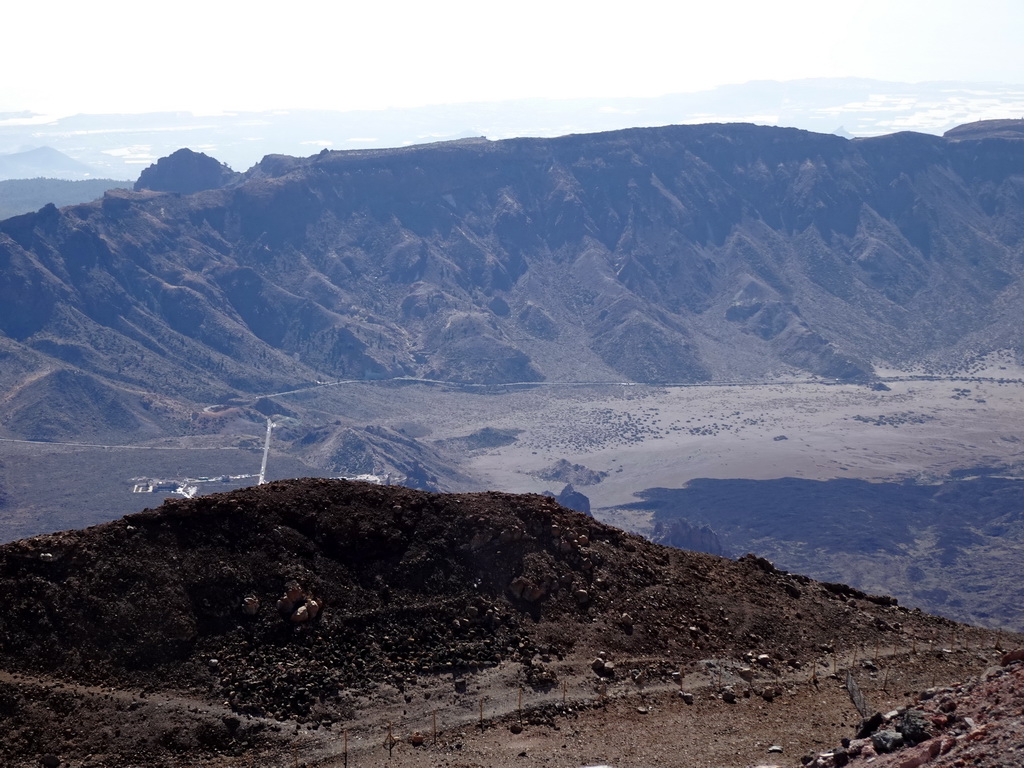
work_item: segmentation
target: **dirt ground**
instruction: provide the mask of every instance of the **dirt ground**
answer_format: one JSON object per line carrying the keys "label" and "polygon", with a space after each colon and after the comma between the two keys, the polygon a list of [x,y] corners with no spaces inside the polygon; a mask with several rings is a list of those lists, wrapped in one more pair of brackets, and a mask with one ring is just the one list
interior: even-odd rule
{"label": "dirt ground", "polygon": [[909,703],[923,690],[979,675],[1024,639],[906,610],[888,598],[787,573],[752,555],[737,561],[662,547],[558,506],[551,498],[493,493],[449,495],[309,478],[176,502],[87,530],[38,537],[0,546],[0,582],[6,602],[0,620],[0,750],[10,766],[64,765],[79,768],[146,766],[483,765],[746,766],[765,762],[794,765],[806,754],[826,751],[856,733],[861,719],[845,686],[849,669],[874,712]]}
{"label": "dirt ground", "polygon": [[[513,492],[539,492],[553,487],[536,474],[561,458],[607,474],[600,483],[582,488],[596,513],[635,501],[635,491],[653,487],[679,487],[694,478],[733,478],[766,479],[789,477],[822,480],[841,477],[875,480],[932,480],[975,465],[1024,469],[1024,447],[1019,436],[1024,428],[1024,385],[1015,379],[992,376],[973,380],[887,380],[888,392],[859,386],[801,382],[752,385],[663,388],[625,387],[613,395],[586,400],[554,399],[532,411],[529,420],[511,415],[491,422],[494,428],[526,427],[515,443],[473,455],[468,466],[492,487]],[[643,521],[632,521],[635,530]]]}

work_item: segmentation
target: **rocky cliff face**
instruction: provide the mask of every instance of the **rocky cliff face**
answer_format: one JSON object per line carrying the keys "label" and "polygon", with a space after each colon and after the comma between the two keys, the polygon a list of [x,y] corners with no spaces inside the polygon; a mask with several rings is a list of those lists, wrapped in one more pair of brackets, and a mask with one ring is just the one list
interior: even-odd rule
{"label": "rocky cliff face", "polygon": [[204,155],[178,153],[156,165],[134,192],[111,192],[100,202],[17,217],[0,223],[0,346],[31,366],[68,367],[117,385],[141,385],[190,399],[269,391],[316,379],[415,376],[480,383],[572,379],[678,382],[761,377],[787,368],[855,382],[871,378],[871,361],[940,360],[963,352],[1019,346],[1020,249],[1024,230],[1024,143],[1000,138],[948,139],[910,133],[856,141],[795,130],[744,125],[703,125],[631,130],[558,139],[472,140],[391,150],[323,153],[306,159],[272,156],[237,178]]}
{"label": "rocky cliff face", "polygon": [[712,528],[706,524],[698,526],[692,524],[684,518],[674,518],[666,521],[658,521],[654,527],[652,540],[665,545],[687,550],[723,556],[727,555],[718,536]]}

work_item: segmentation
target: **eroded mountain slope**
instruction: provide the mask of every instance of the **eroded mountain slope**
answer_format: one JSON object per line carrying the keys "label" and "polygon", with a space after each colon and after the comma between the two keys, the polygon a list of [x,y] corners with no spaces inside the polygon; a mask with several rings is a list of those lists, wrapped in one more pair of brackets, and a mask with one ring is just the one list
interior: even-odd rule
{"label": "eroded mountain slope", "polygon": [[[110,192],[102,202],[16,217],[0,226],[2,271],[0,329],[16,347],[128,386],[157,381],[162,390],[197,400],[280,388],[319,378],[415,376],[481,382],[563,379],[686,381],[759,376],[788,367],[852,381],[871,377],[870,360],[928,359],[1018,345],[1020,329],[1013,310],[1019,297],[1024,144],[1000,138],[948,139],[909,133],[857,141],[793,130],[740,125],[707,125],[633,130],[556,139],[472,140],[392,150],[323,153],[307,159],[270,156],[243,176],[223,176],[223,186],[186,195],[167,192]],[[176,153],[184,175],[196,164],[191,154]],[[186,183],[173,177],[162,188]]]}

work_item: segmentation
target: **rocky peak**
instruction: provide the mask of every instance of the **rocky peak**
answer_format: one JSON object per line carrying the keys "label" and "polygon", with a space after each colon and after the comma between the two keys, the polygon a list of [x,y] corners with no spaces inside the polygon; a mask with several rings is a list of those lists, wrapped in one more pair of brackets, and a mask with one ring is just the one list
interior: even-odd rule
{"label": "rocky peak", "polygon": [[183,148],[166,157],[162,158],[142,172],[134,187],[135,191],[149,190],[187,194],[210,189],[219,189],[242,175],[231,170],[228,166],[205,154]]}

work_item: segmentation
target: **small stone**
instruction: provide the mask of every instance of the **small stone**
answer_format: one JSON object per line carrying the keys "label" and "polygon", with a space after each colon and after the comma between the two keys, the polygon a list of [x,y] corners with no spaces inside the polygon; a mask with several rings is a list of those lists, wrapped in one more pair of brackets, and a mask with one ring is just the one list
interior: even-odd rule
{"label": "small stone", "polygon": [[41,765],[45,768],[58,768],[61,762],[57,756],[53,754],[45,754],[40,760]]}
{"label": "small stone", "polygon": [[771,753],[781,753],[784,751],[782,745],[771,745],[766,752]]}
{"label": "small stone", "polygon": [[517,735],[523,733],[523,727],[518,723],[512,723],[509,728],[510,732]]}
{"label": "small stone", "polygon": [[727,703],[734,703],[736,700],[736,696],[735,692],[732,688],[726,687],[721,692],[721,699]]}
{"label": "small stone", "polygon": [[312,599],[308,599],[305,604],[310,620],[314,620],[322,609],[323,605],[322,601]]}
{"label": "small stone", "polygon": [[251,616],[255,615],[259,611],[260,601],[255,595],[249,595],[244,598],[242,602],[242,610],[244,614]]}
{"label": "small stone", "polygon": [[532,585],[525,590],[524,591],[522,597],[528,602],[535,602],[543,598],[548,591],[542,586]]}
{"label": "small stone", "polygon": [[874,749],[879,753],[888,753],[897,749],[903,745],[904,739],[902,735],[896,731],[886,729],[873,734],[871,738]]}
{"label": "small stone", "polygon": [[294,608],[294,604],[285,597],[281,597],[277,602],[277,607],[280,614],[284,617],[289,617]]}
{"label": "small stone", "polygon": [[531,582],[521,575],[511,582],[508,588],[509,592],[516,598],[522,598],[525,591],[532,586]]}
{"label": "small stone", "polygon": [[425,743],[425,738],[420,732],[416,731],[409,738],[409,742],[412,746],[417,747],[421,746]]}
{"label": "small stone", "polygon": [[752,668],[748,667],[742,667],[737,672],[738,676],[743,680],[749,682],[753,680],[754,676],[754,672]]}
{"label": "small stone", "polygon": [[679,691],[678,695],[687,705],[692,705],[694,701],[694,697],[692,693],[683,691]]}

